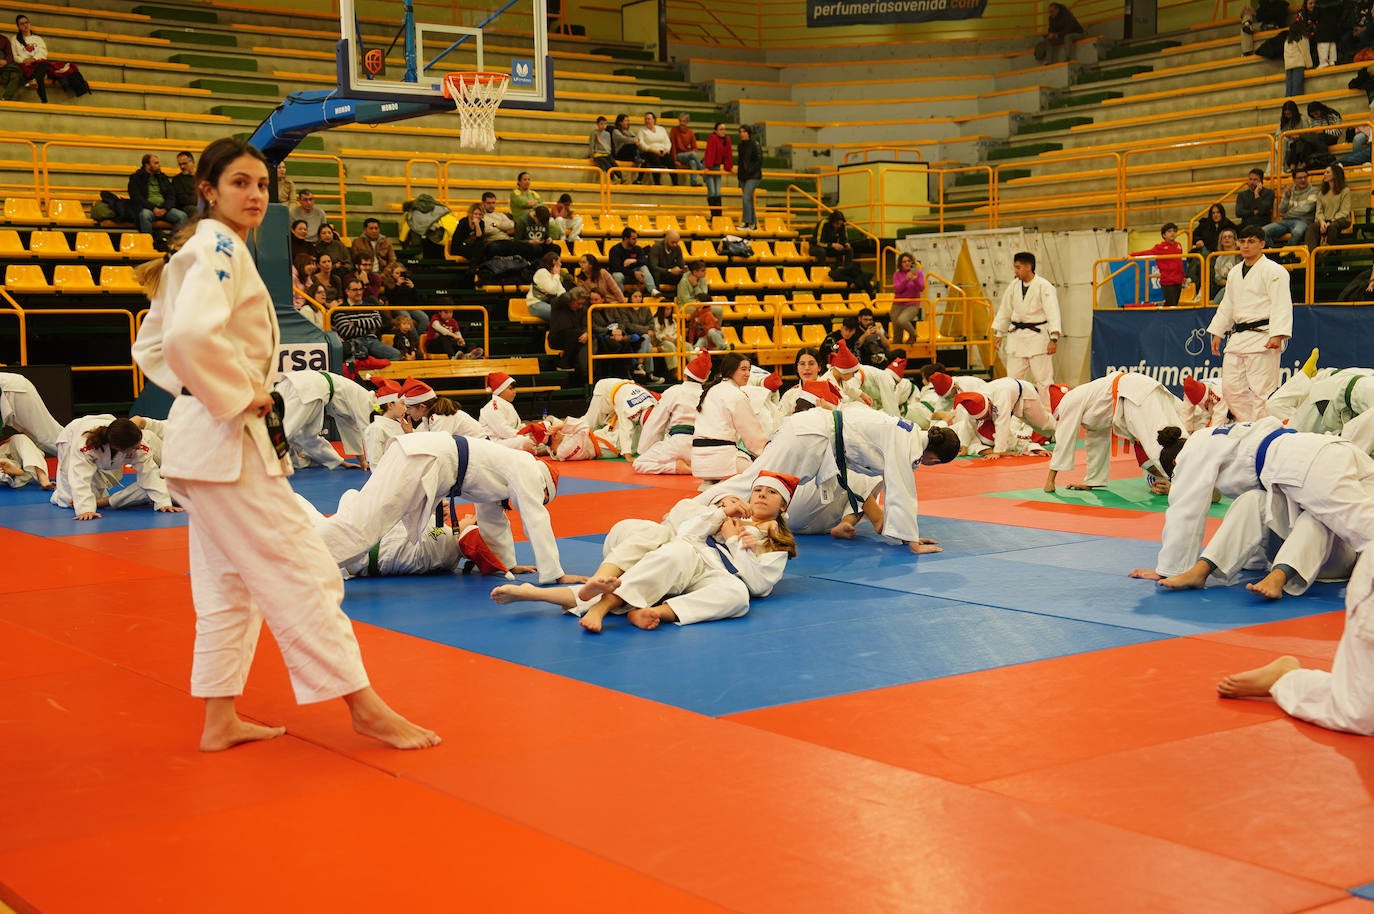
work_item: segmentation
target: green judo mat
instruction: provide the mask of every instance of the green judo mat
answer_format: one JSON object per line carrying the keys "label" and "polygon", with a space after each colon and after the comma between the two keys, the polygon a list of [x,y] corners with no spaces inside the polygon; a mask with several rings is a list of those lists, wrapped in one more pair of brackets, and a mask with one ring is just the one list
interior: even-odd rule
{"label": "green judo mat", "polygon": [[[1055,494],[1047,493],[1040,488],[983,493],[988,496],[1026,501],[1050,502],[1081,505],[1087,507],[1159,512],[1164,512],[1168,506],[1168,496],[1152,494],[1142,478],[1110,481],[1107,486],[1086,491],[1070,490],[1062,483]],[[1210,510],[1210,517],[1223,518],[1231,500],[1223,498],[1219,503],[1213,504]]]}

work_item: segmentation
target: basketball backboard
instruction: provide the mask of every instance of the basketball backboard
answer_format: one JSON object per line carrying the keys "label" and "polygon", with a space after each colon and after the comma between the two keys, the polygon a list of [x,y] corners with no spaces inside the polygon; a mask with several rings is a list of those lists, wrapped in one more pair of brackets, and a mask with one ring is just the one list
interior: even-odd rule
{"label": "basketball backboard", "polygon": [[510,79],[502,108],[553,109],[553,75],[548,56],[546,0],[464,0],[463,4],[426,2],[416,14],[409,0],[339,0],[341,37],[338,62],[340,91],[355,97],[383,100],[424,101],[443,98],[442,79],[447,72],[480,70],[509,74]]}

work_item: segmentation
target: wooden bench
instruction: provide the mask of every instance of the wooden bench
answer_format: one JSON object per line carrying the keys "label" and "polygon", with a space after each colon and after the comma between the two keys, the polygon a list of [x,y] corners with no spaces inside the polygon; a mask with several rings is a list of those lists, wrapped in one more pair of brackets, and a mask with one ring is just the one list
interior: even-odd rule
{"label": "wooden bench", "polygon": [[506,359],[442,360],[413,361],[361,373],[365,377],[371,379],[389,378],[397,380],[435,378],[484,378],[492,371],[501,371],[515,378],[537,376],[541,371],[539,360],[534,357],[519,357]]}

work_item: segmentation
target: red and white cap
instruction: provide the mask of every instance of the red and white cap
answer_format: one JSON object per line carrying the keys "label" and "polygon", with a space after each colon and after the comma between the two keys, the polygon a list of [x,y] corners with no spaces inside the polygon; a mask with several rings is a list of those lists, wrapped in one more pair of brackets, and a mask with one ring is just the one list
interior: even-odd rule
{"label": "red and white cap", "polygon": [[841,338],[829,361],[830,367],[838,371],[853,372],[859,368],[859,362],[847,345],[846,341]]}
{"label": "red and white cap", "polygon": [[829,381],[815,380],[803,383],[798,399],[817,405],[823,402],[838,406],[841,399],[840,391]]}
{"label": "red and white cap", "polygon": [[489,391],[494,395],[498,395],[514,383],[514,379],[509,375],[503,372],[496,371],[488,374],[486,380],[486,385]]}
{"label": "red and white cap", "polygon": [[783,378],[779,372],[773,371],[766,376],[762,381],[762,386],[771,392],[775,392],[779,390],[783,383]]}
{"label": "red and white cap", "polygon": [[907,363],[906,357],[899,357],[890,361],[887,367],[898,379],[903,378],[905,374]]}
{"label": "red and white cap", "polygon": [[1201,406],[1206,399],[1210,391],[1207,385],[1199,381],[1194,376],[1190,375],[1183,380],[1183,391],[1186,400],[1194,406]]}
{"label": "red and white cap", "polygon": [[712,362],[709,350],[698,350],[698,354],[684,367],[684,375],[692,380],[703,383],[707,380],[711,372]]}
{"label": "red and white cap", "polygon": [[402,389],[399,383],[391,379],[382,379],[377,382],[374,394],[375,400],[378,405],[386,405],[398,401],[401,396]]}
{"label": "red and white cap", "polygon": [[929,382],[937,394],[942,397],[947,395],[953,384],[953,378],[948,374],[941,372],[935,372],[929,377]]}
{"label": "red and white cap", "polygon": [[463,556],[473,562],[480,574],[501,574],[510,575],[509,569],[491,549],[482,536],[476,524],[469,526],[458,535],[459,549]]}
{"label": "red and white cap", "polygon": [[966,392],[957,394],[954,398],[953,405],[955,409],[962,407],[969,416],[974,419],[981,419],[989,413],[989,404],[987,398],[982,393]]}
{"label": "red and white cap", "polygon": [[422,381],[415,379],[407,379],[401,389],[401,397],[408,406],[421,404],[437,398],[437,394],[429,385]]}
{"label": "red and white cap", "polygon": [[754,486],[764,486],[774,489],[782,496],[784,507],[788,506],[795,492],[800,480],[797,476],[769,471],[760,471],[754,482]]}
{"label": "red and white cap", "polygon": [[1048,394],[1050,410],[1053,414],[1057,410],[1064,396],[1068,393],[1071,388],[1067,385],[1056,383],[1048,385]]}

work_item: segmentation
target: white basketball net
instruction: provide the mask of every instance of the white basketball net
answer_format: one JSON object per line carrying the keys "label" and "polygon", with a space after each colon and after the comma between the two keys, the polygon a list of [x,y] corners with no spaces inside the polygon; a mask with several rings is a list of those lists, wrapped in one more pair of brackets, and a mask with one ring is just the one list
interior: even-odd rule
{"label": "white basketball net", "polygon": [[507,74],[488,72],[448,73],[444,78],[444,91],[447,96],[454,99],[455,107],[460,119],[460,146],[491,151],[496,147],[494,124],[496,114],[506,93],[509,79]]}

